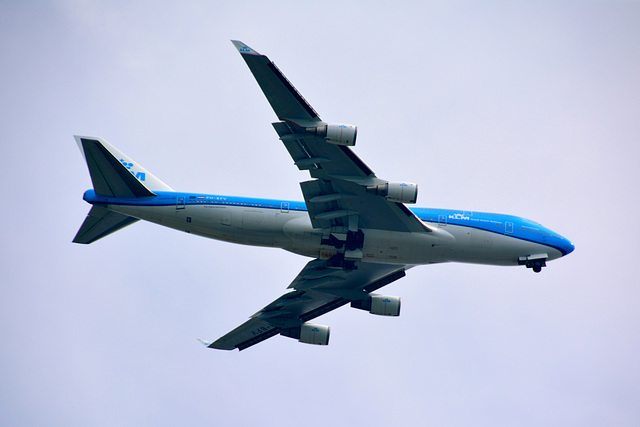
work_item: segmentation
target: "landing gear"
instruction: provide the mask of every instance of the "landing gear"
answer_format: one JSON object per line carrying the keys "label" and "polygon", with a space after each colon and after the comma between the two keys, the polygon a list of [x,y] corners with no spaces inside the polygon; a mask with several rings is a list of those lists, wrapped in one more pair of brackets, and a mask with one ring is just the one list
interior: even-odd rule
{"label": "landing gear", "polygon": [[542,268],[546,266],[546,263],[544,259],[538,259],[534,260],[530,260],[525,263],[525,264],[527,268],[532,268],[532,270],[536,273],[540,273],[542,269]]}
{"label": "landing gear", "polygon": [[362,230],[355,231],[350,231],[337,236],[332,233],[328,238],[323,238],[321,241],[323,245],[331,246],[337,249],[339,252],[328,260],[328,266],[344,268],[348,270],[352,270],[357,269],[356,261],[361,261],[363,256],[362,250],[364,242],[364,234]]}
{"label": "landing gear", "polygon": [[327,239],[322,239],[322,244],[334,247],[339,250],[346,246],[347,249],[352,251],[363,247],[364,239],[364,234],[361,229],[356,232],[352,231],[348,231],[346,235],[346,240],[341,240],[331,233],[330,237]]}
{"label": "landing gear", "polygon": [[322,239],[322,244],[334,247],[337,249],[342,249],[344,246],[344,242],[335,237],[332,233],[328,239]]}
{"label": "landing gear", "polygon": [[364,238],[364,234],[361,229],[356,232],[350,231],[347,234],[347,238],[346,245],[348,250],[353,251],[359,248],[363,248]]}
{"label": "landing gear", "polygon": [[540,255],[535,255],[524,257],[520,257],[518,261],[519,265],[524,265],[528,268],[530,268],[536,273],[541,273],[542,268],[546,266],[546,262],[547,256],[545,253]]}

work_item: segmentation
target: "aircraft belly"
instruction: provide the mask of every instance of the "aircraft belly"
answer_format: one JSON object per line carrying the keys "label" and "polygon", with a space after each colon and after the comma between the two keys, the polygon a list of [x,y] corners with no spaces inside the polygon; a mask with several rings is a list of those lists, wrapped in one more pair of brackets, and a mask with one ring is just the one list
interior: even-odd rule
{"label": "aircraft belly", "polygon": [[314,229],[312,225],[308,214],[305,211],[302,215],[298,214],[290,213],[291,217],[283,224],[282,230],[284,234],[290,242],[288,246],[282,248],[291,252],[306,256],[326,259],[338,253],[331,249],[323,249],[321,242],[322,233],[320,229]]}
{"label": "aircraft belly", "polygon": [[278,210],[215,205],[187,206],[178,209],[174,206],[140,206],[110,205],[109,209],[117,212],[179,230],[205,237],[241,244],[274,247],[286,247],[291,246],[291,241],[283,234],[283,226],[290,218],[291,213],[282,213]]}
{"label": "aircraft belly", "polygon": [[411,232],[398,232],[374,229],[364,230],[363,261],[368,262],[395,264],[425,264],[445,262],[449,261],[449,254],[455,239],[449,235],[445,237],[438,234]]}
{"label": "aircraft belly", "polygon": [[108,209],[120,213],[168,227],[176,229],[183,229],[180,227],[181,222],[174,216],[175,206],[155,206],[151,207],[143,206],[117,205],[107,205]]}

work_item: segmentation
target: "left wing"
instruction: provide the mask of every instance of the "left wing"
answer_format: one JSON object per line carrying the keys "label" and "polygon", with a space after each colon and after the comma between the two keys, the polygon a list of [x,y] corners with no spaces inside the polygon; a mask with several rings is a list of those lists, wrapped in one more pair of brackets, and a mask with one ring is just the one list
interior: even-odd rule
{"label": "left wing", "polygon": [[246,322],[214,342],[201,341],[210,348],[232,350],[236,348],[242,350],[278,334],[299,339],[302,329],[306,322],[351,302],[353,307],[366,309],[370,306],[371,292],[405,276],[406,266],[368,263],[360,263],[356,269],[337,268],[332,266],[330,260],[322,260],[316,259],[308,263],[289,286],[294,290],[283,295],[256,313]]}

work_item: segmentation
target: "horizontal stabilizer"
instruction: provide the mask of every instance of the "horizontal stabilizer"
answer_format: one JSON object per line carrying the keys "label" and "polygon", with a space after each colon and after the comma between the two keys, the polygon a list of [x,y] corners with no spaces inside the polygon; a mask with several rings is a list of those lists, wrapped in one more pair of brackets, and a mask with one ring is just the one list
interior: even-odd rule
{"label": "horizontal stabilizer", "polygon": [[138,219],[114,212],[110,211],[104,207],[94,204],[73,241],[74,243],[89,244],[125,227],[139,220]]}

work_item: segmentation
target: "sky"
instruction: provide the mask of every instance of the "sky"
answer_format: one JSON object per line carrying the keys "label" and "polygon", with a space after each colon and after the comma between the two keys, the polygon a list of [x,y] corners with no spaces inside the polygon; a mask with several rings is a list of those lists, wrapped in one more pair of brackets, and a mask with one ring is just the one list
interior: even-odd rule
{"label": "sky", "polygon": [[[3,195],[0,306],[0,424],[27,426],[290,425],[571,426],[640,425],[640,289],[636,267],[640,172],[640,2],[585,2],[235,1],[4,1],[0,1],[0,182]],[[330,346],[318,348],[279,335],[240,353],[206,349],[196,339],[217,339],[283,293],[308,259],[281,250],[231,245],[140,222],[89,246],[70,243],[89,209],[81,194],[92,186],[73,134],[103,137],[178,191],[301,200],[299,185],[309,175],[296,169],[270,124],[277,119],[230,39],[239,39],[272,59],[326,122],[353,123],[360,129],[355,151],[381,178],[419,183],[418,206],[508,213],[532,219],[573,240],[577,250],[536,274],[525,268],[451,264],[417,267],[382,292],[403,297],[402,316],[390,319],[345,307],[316,319],[332,328]]]}

